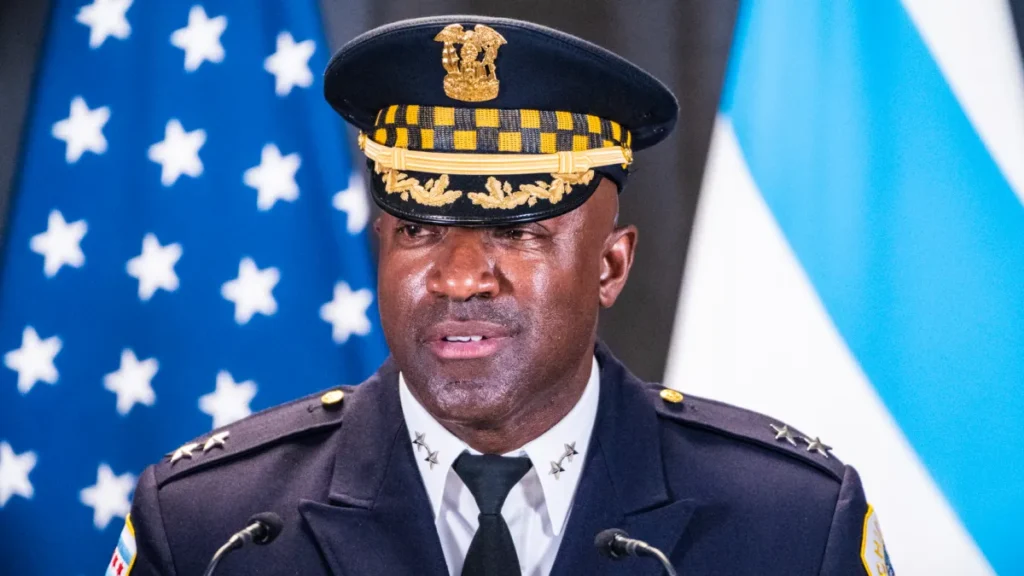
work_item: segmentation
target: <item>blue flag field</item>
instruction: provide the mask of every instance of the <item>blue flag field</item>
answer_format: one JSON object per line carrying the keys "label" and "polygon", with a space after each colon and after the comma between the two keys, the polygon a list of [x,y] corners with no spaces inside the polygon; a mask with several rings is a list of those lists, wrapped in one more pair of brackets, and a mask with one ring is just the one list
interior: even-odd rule
{"label": "blue flag field", "polygon": [[335,385],[358,383],[387,355],[376,312],[374,267],[367,237],[369,209],[358,163],[353,164],[343,124],[322,98],[321,75],[329,56],[316,1],[198,2],[55,1],[33,93],[0,275],[0,574],[98,574],[107,569],[140,471],[190,439],[274,404]]}

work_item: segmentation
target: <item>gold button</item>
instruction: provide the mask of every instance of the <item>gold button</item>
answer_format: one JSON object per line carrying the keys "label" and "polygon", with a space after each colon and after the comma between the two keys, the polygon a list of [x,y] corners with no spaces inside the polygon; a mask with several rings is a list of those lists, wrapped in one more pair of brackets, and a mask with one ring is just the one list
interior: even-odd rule
{"label": "gold button", "polygon": [[666,388],[660,391],[660,395],[663,400],[670,403],[681,403],[684,398],[683,394],[675,390]]}
{"label": "gold button", "polygon": [[344,396],[344,392],[340,390],[334,390],[327,392],[321,396],[321,401],[322,405],[327,406],[333,406],[339,404],[343,400]]}

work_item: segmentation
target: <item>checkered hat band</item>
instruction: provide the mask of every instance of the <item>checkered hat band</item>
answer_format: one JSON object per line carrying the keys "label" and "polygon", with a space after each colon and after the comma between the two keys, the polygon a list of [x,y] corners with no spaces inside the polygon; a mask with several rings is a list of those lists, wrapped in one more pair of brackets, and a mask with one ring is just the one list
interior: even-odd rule
{"label": "checkered hat band", "polygon": [[631,133],[616,122],[586,114],[559,111],[515,110],[408,105],[393,105],[379,111],[374,128],[369,135],[376,142],[384,146],[426,151],[455,152],[542,154],[570,151],[579,151],[618,146],[629,148],[631,144]]}

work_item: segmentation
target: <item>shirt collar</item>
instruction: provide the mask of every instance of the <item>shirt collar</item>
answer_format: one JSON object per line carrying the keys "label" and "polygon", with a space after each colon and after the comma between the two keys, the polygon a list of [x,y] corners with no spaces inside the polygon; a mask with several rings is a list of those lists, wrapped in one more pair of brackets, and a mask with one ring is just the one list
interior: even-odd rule
{"label": "shirt collar", "polygon": [[[587,384],[579,400],[566,416],[540,436],[505,456],[528,456],[540,480],[545,503],[554,533],[559,534],[564,526],[573,497],[581,475],[597,414],[600,387],[599,367],[595,357]],[[446,482],[456,458],[465,450],[478,453],[438,423],[410,392],[401,372],[399,382],[401,406],[417,464],[436,518],[440,511]]]}
{"label": "shirt collar", "polygon": [[422,478],[436,519],[440,511],[446,479],[456,458],[465,450],[469,449],[467,444],[455,436],[434,419],[412,394],[409,390],[403,375],[399,372],[399,392],[402,409],[417,466]]}

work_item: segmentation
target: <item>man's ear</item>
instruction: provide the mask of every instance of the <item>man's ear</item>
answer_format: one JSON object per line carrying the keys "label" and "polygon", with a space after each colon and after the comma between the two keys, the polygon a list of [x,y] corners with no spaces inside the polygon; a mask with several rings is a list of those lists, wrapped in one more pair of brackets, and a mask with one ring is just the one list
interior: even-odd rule
{"label": "man's ear", "polygon": [[625,285],[633,262],[638,236],[638,231],[635,226],[630,225],[617,228],[611,232],[605,242],[602,256],[599,291],[599,299],[601,307],[608,308],[614,304]]}

